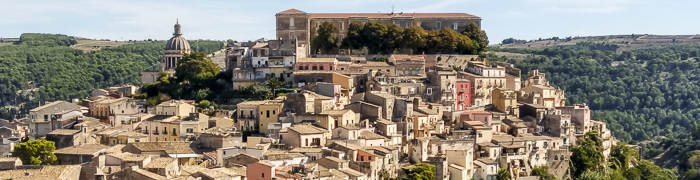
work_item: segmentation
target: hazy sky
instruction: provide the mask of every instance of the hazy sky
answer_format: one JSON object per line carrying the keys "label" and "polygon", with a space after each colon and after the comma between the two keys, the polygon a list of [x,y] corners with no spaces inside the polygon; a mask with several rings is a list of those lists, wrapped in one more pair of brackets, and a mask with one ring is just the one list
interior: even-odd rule
{"label": "hazy sky", "polygon": [[554,37],[624,34],[700,34],[700,24],[697,19],[700,15],[700,1],[694,0],[344,0],[340,1],[328,0],[278,0],[274,1],[260,0],[239,1],[235,0],[217,1],[175,0],[161,1],[139,0],[71,0],[67,1],[45,0],[0,0],[1,9],[0,18],[0,37],[19,37],[23,32],[57,33],[90,38],[102,38],[115,40],[144,39],[151,38],[161,40],[171,38],[175,20],[179,18],[185,39],[233,39],[241,41],[258,39],[262,37],[273,38],[275,34],[275,13],[288,9],[294,8],[311,13],[334,12],[391,12],[393,4],[396,12],[462,12],[482,17],[482,27],[488,34],[492,43],[497,43],[506,38],[513,37],[519,39],[536,39],[540,37]]}

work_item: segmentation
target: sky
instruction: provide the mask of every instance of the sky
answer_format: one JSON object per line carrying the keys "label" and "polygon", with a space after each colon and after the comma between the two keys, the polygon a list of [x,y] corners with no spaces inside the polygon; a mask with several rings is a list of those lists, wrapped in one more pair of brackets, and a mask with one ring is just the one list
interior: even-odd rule
{"label": "sky", "polygon": [[630,34],[683,35],[700,33],[700,25],[696,18],[700,17],[700,1],[694,0],[338,0],[264,0],[260,1],[218,0],[164,0],[160,1],[144,0],[30,0],[0,0],[0,4],[3,11],[0,15],[0,37],[8,38],[19,37],[23,32],[63,34],[88,38],[119,40],[141,40],[150,38],[160,40],[164,40],[172,37],[174,23],[179,19],[184,37],[191,40],[198,39],[222,40],[231,39],[243,41],[275,37],[275,13],[293,8],[310,13],[377,12],[390,13],[394,6],[394,12],[453,12],[473,14],[482,18],[482,29],[486,31],[492,44],[507,38],[523,39],[527,40],[554,37]]}

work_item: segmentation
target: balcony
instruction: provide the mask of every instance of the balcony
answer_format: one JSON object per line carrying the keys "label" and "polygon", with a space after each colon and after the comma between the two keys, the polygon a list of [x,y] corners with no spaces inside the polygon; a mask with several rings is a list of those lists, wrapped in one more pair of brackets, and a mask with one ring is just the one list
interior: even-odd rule
{"label": "balcony", "polygon": [[525,153],[523,152],[513,152],[509,153],[501,153],[501,156],[514,156],[521,155],[525,155]]}
{"label": "balcony", "polygon": [[158,130],[154,130],[152,131],[154,135],[158,135],[159,133],[159,131]]}
{"label": "balcony", "polygon": [[163,131],[163,134],[166,135],[168,134],[167,131]]}
{"label": "balcony", "polygon": [[141,133],[145,134],[149,134],[149,131],[147,130],[141,130]]}

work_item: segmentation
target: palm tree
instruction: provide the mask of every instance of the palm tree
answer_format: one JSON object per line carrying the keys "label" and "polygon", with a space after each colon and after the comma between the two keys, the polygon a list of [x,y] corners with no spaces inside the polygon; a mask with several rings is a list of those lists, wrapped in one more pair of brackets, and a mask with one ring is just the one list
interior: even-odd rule
{"label": "palm tree", "polygon": [[270,88],[272,93],[273,99],[276,98],[276,94],[275,91],[278,87],[282,86],[283,82],[276,78],[272,77],[273,78],[270,78],[265,81],[265,85],[269,88]]}

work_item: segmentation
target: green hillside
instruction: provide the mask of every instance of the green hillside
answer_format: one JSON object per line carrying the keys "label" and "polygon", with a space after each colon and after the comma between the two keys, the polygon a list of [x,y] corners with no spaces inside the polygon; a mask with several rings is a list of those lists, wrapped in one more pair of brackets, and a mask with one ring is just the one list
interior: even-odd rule
{"label": "green hillside", "polygon": [[[124,45],[85,53],[81,50],[68,47],[77,43],[75,39],[64,35],[42,34],[23,34],[18,42],[12,45],[0,46],[0,99],[0,105],[13,108],[0,108],[0,118],[11,119],[16,114],[24,114],[30,109],[38,106],[39,102],[61,100],[68,100],[74,98],[86,98],[93,89],[123,84],[140,84],[140,71],[158,69],[160,59],[164,52],[165,42],[142,42]],[[216,41],[198,41],[196,51],[212,52],[222,48],[224,43]]]}
{"label": "green hillside", "polygon": [[[696,142],[692,137],[700,137],[700,125],[695,125],[700,117],[700,72],[698,68],[700,64],[700,44],[688,43],[643,48],[632,50],[625,50],[613,44],[586,42],[580,42],[574,45],[540,49],[508,48],[491,47],[492,53],[488,54],[488,59],[494,61],[508,61],[521,69],[525,78],[530,70],[537,69],[545,73],[553,85],[558,86],[566,91],[567,104],[587,103],[593,111],[592,118],[606,122],[613,135],[622,141],[634,143],[644,140],[642,156],[650,159],[667,150],[664,157],[655,159],[657,164],[672,168],[680,164],[681,174],[685,168],[688,152],[700,149],[700,142]],[[517,58],[496,55],[504,52],[526,54]],[[674,162],[660,162],[667,160]]]}

